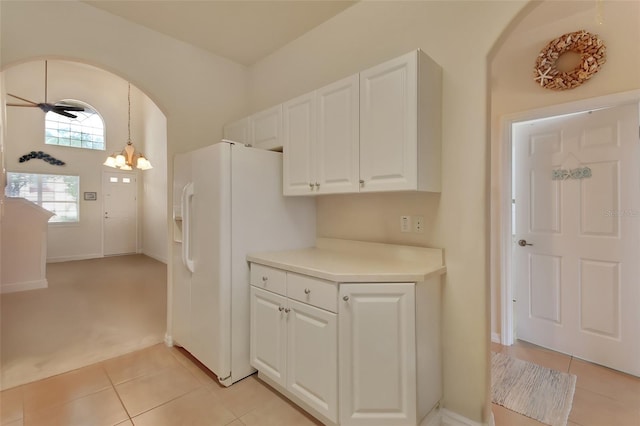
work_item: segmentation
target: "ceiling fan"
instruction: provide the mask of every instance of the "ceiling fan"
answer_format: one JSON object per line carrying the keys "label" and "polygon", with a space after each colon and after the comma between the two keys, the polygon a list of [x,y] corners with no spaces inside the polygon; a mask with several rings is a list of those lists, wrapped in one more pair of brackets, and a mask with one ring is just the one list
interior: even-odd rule
{"label": "ceiling fan", "polygon": [[71,113],[68,111],[84,111],[83,107],[58,103],[53,104],[47,102],[48,65],[49,62],[45,61],[45,91],[44,102],[40,103],[34,102],[24,98],[8,93],[6,95],[22,101],[26,103],[7,103],[6,106],[19,107],[37,107],[46,113],[51,112],[71,118],[77,118],[77,115]]}

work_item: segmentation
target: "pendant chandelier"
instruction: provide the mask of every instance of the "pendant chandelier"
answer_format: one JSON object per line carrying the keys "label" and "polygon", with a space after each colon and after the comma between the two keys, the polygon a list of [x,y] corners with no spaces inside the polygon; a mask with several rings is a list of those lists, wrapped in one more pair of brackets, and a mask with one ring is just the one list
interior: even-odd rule
{"label": "pendant chandelier", "polygon": [[131,87],[129,82],[128,87],[128,141],[123,150],[119,153],[115,153],[107,158],[103,165],[122,170],[133,170],[134,167],[141,170],[147,170],[152,168],[151,163],[146,159],[142,153],[136,151],[131,141]]}

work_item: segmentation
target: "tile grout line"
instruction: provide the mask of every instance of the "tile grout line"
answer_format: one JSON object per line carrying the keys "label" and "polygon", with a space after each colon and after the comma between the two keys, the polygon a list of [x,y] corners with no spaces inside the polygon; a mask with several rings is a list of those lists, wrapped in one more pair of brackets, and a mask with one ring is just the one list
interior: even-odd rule
{"label": "tile grout line", "polygon": [[111,385],[126,414],[130,422],[133,424],[133,419],[129,413],[129,412],[123,401],[116,388],[103,363],[101,366]]}

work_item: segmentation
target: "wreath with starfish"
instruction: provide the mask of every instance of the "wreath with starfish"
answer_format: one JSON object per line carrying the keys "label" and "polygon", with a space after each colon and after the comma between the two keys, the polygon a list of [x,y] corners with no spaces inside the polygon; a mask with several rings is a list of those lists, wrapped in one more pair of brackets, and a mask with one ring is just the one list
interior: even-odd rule
{"label": "wreath with starfish", "polygon": [[[549,42],[540,52],[536,60],[534,71],[534,80],[542,87],[553,90],[563,90],[572,89],[581,85],[591,78],[597,72],[606,61],[606,48],[603,41],[598,36],[582,30],[565,34]],[[557,69],[556,64],[560,56],[570,50],[581,55],[580,63],[573,69],[567,72],[563,72]]]}

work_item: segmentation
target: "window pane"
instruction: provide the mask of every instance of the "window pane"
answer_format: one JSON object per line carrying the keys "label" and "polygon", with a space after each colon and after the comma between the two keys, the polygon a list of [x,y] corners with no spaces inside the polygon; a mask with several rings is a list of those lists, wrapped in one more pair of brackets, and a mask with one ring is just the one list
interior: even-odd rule
{"label": "window pane", "polygon": [[7,187],[5,192],[8,197],[20,197],[25,198],[39,205],[55,214],[49,221],[52,222],[79,222],[79,176],[53,175],[18,173],[8,172],[7,177]]}
{"label": "window pane", "polygon": [[105,150],[104,135],[104,122],[98,113],[88,105],[78,101],[64,100],[61,103],[83,107],[86,111],[73,112],[78,118],[70,118],[51,112],[45,114],[45,144],[53,145],[66,146],[89,149]]}

